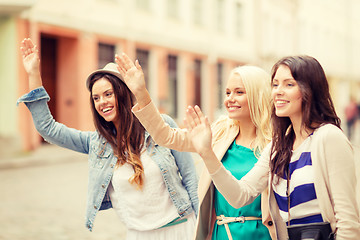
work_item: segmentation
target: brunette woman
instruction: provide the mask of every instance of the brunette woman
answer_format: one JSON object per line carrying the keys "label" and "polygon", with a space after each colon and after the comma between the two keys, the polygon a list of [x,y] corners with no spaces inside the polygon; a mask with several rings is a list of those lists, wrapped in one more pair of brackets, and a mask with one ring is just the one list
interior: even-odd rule
{"label": "brunette woman", "polygon": [[[131,111],[134,104],[134,97],[124,83],[114,63],[109,63],[105,67],[90,74],[86,81],[86,85],[90,93],[90,103],[93,115],[96,131],[92,132],[85,132],[70,128],[55,121],[52,117],[47,104],[49,97],[42,85],[39,67],[39,58],[37,48],[30,39],[25,39],[21,44],[24,67],[29,76],[29,82],[30,92],[19,99],[18,102],[24,102],[31,112],[36,129],[48,142],[83,153],[89,154],[89,180],[86,212],[86,227],[91,231],[93,227],[95,218],[99,210],[113,208],[127,229],[127,239],[131,240],[138,239],[144,240],[190,239],[194,231],[196,215],[198,205],[196,172],[190,154],[177,152],[160,146],[155,143]],[[169,116],[163,116],[168,125],[176,127],[175,123]]]}

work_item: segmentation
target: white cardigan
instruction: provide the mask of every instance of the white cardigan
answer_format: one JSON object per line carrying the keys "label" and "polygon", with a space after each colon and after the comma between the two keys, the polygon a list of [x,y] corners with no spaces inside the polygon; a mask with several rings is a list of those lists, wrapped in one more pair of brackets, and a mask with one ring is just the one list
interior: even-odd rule
{"label": "white cardigan", "polygon": [[[333,231],[336,229],[336,240],[347,239],[351,240],[359,239],[360,235],[360,230],[359,211],[356,199],[356,188],[360,189],[356,179],[354,154],[351,144],[341,130],[332,124],[325,124],[314,131],[312,138],[311,156],[314,168],[314,182],[316,194],[319,201],[319,205],[323,219],[331,224]],[[235,178],[222,165],[218,170],[211,174],[211,176],[216,187],[232,206],[237,207],[241,207],[268,187],[269,191],[269,199],[270,213],[275,223],[278,240],[287,239],[287,233],[286,226],[279,213],[279,210],[273,193],[271,181],[271,174],[269,174],[269,161],[271,142],[264,150],[259,160],[251,171],[239,181]]]}

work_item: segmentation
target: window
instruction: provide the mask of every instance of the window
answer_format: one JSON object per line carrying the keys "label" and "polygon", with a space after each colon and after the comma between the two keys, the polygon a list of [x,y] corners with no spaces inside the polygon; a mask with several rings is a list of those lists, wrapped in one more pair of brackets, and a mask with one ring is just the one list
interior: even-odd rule
{"label": "window", "polygon": [[110,62],[114,62],[115,50],[115,46],[113,45],[101,43],[99,43],[98,46],[98,65],[99,69],[104,67],[106,64]]}
{"label": "window", "polygon": [[172,117],[177,118],[178,112],[177,91],[177,56],[173,55],[168,55],[168,85],[169,93],[168,97],[169,103],[168,108],[168,112]]}
{"label": "window", "polygon": [[136,49],[136,58],[138,59],[143,71],[146,84],[146,85],[148,89],[149,83],[148,84],[149,79],[149,51],[147,50],[140,49]]}
{"label": "window", "polygon": [[199,106],[200,108],[201,106],[201,64],[202,66],[201,60],[196,59],[194,62],[194,70],[195,94],[195,100],[194,104]]}

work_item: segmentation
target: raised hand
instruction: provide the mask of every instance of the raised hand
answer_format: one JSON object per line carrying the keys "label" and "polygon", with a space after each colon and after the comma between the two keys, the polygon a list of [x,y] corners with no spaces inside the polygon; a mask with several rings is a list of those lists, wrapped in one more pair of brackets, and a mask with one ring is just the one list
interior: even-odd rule
{"label": "raised hand", "polygon": [[220,168],[222,164],[217,158],[212,148],[212,131],[208,119],[204,116],[202,112],[198,106],[192,107],[189,106],[187,110],[186,115],[185,124],[189,132],[194,147],[203,160],[205,165],[209,172],[211,174],[215,172]]}
{"label": "raised hand", "polygon": [[115,56],[115,60],[118,65],[118,69],[123,78],[123,79],[131,91],[135,94],[140,91],[142,91],[146,88],[144,76],[142,69],[137,59],[135,63],[131,61],[129,57],[124,53],[123,52],[120,56],[118,55]]}
{"label": "raised hand", "polygon": [[129,57],[123,52],[120,56],[118,55],[115,56],[115,61],[118,65],[118,69],[123,78],[124,81],[130,90],[135,96],[137,100],[138,107],[141,108],[147,105],[151,100],[150,96],[146,88],[146,82],[145,84],[144,74],[138,60],[135,61],[135,63],[131,61]]}
{"label": "raised hand", "polygon": [[37,46],[34,44],[30,38],[25,38],[21,43],[20,49],[22,54],[23,63],[25,70],[27,73],[29,77],[29,90],[32,90],[41,86],[42,86],[42,82],[40,74],[40,62],[38,50]]}
{"label": "raised hand", "polygon": [[37,46],[33,44],[32,40],[28,38],[26,38],[21,42],[21,46],[20,49],[22,53],[23,64],[25,69],[28,74],[37,73],[39,70],[40,61]]}
{"label": "raised hand", "polygon": [[212,133],[210,125],[208,120],[206,116],[205,117],[201,110],[198,106],[192,107],[190,105],[187,109],[186,114],[185,124],[190,134],[192,141],[193,145],[200,156],[204,158],[212,149]]}

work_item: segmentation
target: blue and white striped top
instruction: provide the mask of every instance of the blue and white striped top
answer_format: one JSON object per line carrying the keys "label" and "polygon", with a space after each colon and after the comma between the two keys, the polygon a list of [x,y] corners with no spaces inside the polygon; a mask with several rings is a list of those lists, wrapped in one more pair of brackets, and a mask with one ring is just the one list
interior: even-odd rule
{"label": "blue and white striped top", "polygon": [[[321,215],[319,205],[314,186],[314,170],[312,164],[310,149],[312,136],[310,135],[293,153],[289,166],[290,174],[290,225],[320,222],[324,222]],[[280,215],[288,226],[288,200],[286,192],[287,192],[287,179],[285,174],[284,176],[280,177],[277,185],[278,176],[274,176],[273,186],[274,194],[280,211]]]}

